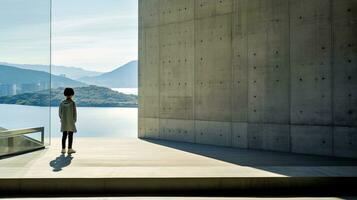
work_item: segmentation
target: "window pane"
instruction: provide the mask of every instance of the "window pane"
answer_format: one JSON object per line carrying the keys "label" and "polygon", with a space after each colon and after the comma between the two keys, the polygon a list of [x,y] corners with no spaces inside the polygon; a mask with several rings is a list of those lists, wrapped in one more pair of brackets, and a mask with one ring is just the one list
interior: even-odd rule
{"label": "window pane", "polygon": [[[50,85],[51,87],[50,67],[51,9],[51,4],[50,0],[0,0],[0,103],[0,136],[2,135],[2,139],[0,138],[0,150],[7,151],[3,147],[11,143],[14,145],[18,144],[21,146],[26,145],[38,147],[32,140],[38,140],[42,138],[38,136],[34,137],[30,135],[4,138],[5,130],[22,130],[27,128],[44,127],[45,139],[45,144],[49,144],[50,130]],[[25,142],[17,142],[15,141],[26,140]]]}

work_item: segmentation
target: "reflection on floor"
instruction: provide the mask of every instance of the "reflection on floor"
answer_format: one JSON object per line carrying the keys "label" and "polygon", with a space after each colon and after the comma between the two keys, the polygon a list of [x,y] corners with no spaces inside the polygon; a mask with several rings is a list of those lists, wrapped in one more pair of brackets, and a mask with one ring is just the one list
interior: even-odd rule
{"label": "reflection on floor", "polygon": [[218,177],[273,177],[296,176],[312,176],[316,177],[335,176],[357,177],[357,160],[349,159],[303,155],[229,148],[163,141],[109,138],[74,138],[74,147],[78,152],[70,156],[60,154],[60,139],[53,139],[52,145],[44,150],[0,160],[0,178],[52,178],[66,177],[70,178],[101,177]]}
{"label": "reflection on floor", "polygon": [[38,141],[28,136],[24,135],[19,136],[7,138],[0,138],[0,156],[6,156],[10,154],[14,154],[33,150],[43,148],[43,145]]}

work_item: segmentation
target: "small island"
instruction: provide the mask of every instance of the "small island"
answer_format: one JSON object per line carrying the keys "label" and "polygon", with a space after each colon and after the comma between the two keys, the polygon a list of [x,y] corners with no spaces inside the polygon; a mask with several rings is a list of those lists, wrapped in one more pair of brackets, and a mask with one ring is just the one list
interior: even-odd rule
{"label": "small island", "polygon": [[[80,107],[137,107],[138,105],[137,95],[133,95],[125,94],[109,89],[109,88],[91,85],[84,87],[78,87],[74,88],[75,92],[74,100],[76,101],[76,105]],[[53,89],[44,90],[30,93],[26,93],[10,96],[6,96],[0,97],[0,104],[16,104],[20,105],[41,106],[59,106],[60,102],[64,99],[63,92],[64,88],[59,88]]]}

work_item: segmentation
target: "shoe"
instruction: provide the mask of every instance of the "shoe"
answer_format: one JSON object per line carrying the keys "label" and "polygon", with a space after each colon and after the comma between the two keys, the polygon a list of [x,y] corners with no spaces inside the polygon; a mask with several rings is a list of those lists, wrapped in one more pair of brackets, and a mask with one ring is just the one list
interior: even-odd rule
{"label": "shoe", "polygon": [[66,153],[70,154],[75,153],[77,152],[73,149],[68,149],[68,152]]}
{"label": "shoe", "polygon": [[66,149],[62,149],[61,152],[63,154],[67,153],[66,152]]}

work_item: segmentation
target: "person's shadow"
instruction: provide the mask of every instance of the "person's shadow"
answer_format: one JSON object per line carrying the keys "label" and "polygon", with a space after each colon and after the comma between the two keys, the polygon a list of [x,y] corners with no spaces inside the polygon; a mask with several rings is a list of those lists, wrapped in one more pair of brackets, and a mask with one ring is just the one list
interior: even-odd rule
{"label": "person's shadow", "polygon": [[52,167],[54,172],[57,172],[63,170],[61,169],[70,165],[73,158],[71,154],[68,154],[66,157],[65,154],[61,154],[61,155],[57,157],[49,163],[51,167]]}

